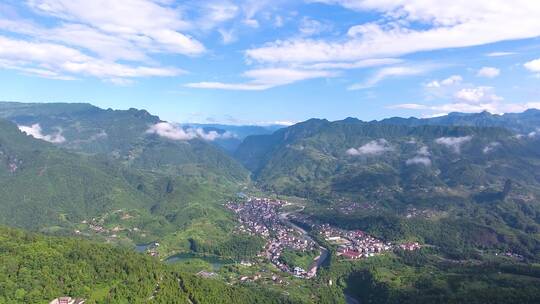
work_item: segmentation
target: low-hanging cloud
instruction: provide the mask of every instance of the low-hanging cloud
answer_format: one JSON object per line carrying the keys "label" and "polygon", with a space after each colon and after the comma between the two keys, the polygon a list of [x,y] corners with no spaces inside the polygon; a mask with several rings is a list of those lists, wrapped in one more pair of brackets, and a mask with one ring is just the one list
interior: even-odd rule
{"label": "low-hanging cloud", "polygon": [[537,128],[536,130],[529,133],[527,135],[528,138],[534,138],[540,135],[540,128]]}
{"label": "low-hanging cloud", "polygon": [[438,138],[434,141],[438,144],[443,145],[451,149],[456,153],[460,153],[461,151],[461,146],[465,143],[469,142],[472,138],[472,136],[464,136],[462,137],[444,137]]}
{"label": "low-hanging cloud", "polygon": [[406,164],[409,165],[419,164],[427,166],[431,166],[431,159],[428,157],[418,155],[410,159],[406,160]]}
{"label": "low-hanging cloud", "polygon": [[160,122],[151,126],[145,133],[152,134],[156,134],[161,137],[167,138],[173,140],[185,141],[194,139],[199,138],[208,141],[213,141],[217,139],[225,139],[234,138],[236,135],[228,131],[223,133],[219,133],[213,130],[207,132],[201,128],[184,128],[180,125],[167,122]]}
{"label": "low-hanging cloud", "polygon": [[428,157],[432,155],[431,154],[428,147],[426,146],[422,146],[417,152],[415,157],[414,157],[410,159],[406,160],[406,165],[413,165],[418,164],[427,166],[431,166],[431,159]]}
{"label": "low-hanging cloud", "polygon": [[383,139],[377,139],[379,140],[374,140],[367,143],[357,148],[351,148],[346,151],[347,154],[352,156],[369,155],[377,155],[394,150],[390,145],[387,140]]}
{"label": "low-hanging cloud", "polygon": [[50,134],[43,134],[42,128],[41,128],[40,124],[33,124],[30,126],[26,126],[20,125],[18,126],[19,130],[37,139],[40,139],[48,142],[55,143],[62,143],[66,141],[65,137],[62,134],[62,132],[60,128],[56,133]]}
{"label": "low-hanging cloud", "polygon": [[490,142],[485,148],[484,146],[483,153],[486,154],[491,153],[493,151],[502,144],[498,143],[500,142]]}
{"label": "low-hanging cloud", "polygon": [[417,154],[423,156],[430,156],[431,154],[428,147],[427,146],[423,146],[418,150]]}

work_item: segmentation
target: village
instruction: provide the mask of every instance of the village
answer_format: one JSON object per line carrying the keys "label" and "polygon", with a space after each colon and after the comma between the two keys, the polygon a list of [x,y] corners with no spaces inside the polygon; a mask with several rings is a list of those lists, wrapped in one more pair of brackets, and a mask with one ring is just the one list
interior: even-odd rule
{"label": "village", "polygon": [[291,249],[297,251],[304,252],[318,249],[318,245],[312,240],[293,227],[284,223],[278,211],[287,203],[283,201],[264,198],[250,198],[245,202],[230,202],[225,205],[237,215],[239,223],[238,232],[261,236],[267,240],[264,250],[259,255],[265,257],[281,271],[293,274],[298,277],[307,278],[314,276],[315,274],[313,270],[306,270],[299,267],[292,267],[282,262],[280,258],[284,249]]}
{"label": "village", "polygon": [[389,242],[384,242],[360,230],[356,230],[350,231],[336,228],[326,224],[315,226],[320,235],[324,237],[327,242],[338,246],[337,252],[336,254],[346,259],[358,259],[371,257],[381,253],[396,249],[411,251],[419,249],[421,245],[417,242],[409,242],[397,245],[394,245]]}
{"label": "village", "polygon": [[[225,206],[236,214],[239,222],[237,232],[264,237],[267,242],[259,256],[265,257],[280,270],[294,275],[300,278],[310,278],[316,275],[317,268],[320,264],[323,255],[327,254],[326,249],[321,247],[299,227],[289,222],[287,218],[288,213],[279,213],[281,208],[289,203],[283,201],[264,198],[249,198],[244,202],[228,202]],[[294,220],[304,225],[309,226],[331,244],[337,246],[337,256],[351,260],[370,257],[397,249],[411,251],[419,249],[421,245],[417,242],[409,242],[397,245],[380,240],[360,230],[351,231],[337,228],[326,224],[318,224],[311,221],[304,216],[294,215]],[[320,254],[308,270],[285,264],[280,257],[285,249],[291,249],[296,251],[305,252],[319,249]]]}

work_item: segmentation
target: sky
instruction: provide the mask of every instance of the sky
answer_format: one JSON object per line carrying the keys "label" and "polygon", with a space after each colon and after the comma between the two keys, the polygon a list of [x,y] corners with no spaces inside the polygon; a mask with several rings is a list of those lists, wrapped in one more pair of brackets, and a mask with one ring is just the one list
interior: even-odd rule
{"label": "sky", "polygon": [[0,100],[28,102],[87,102],[107,109],[144,108],[168,121],[237,124],[289,124],[312,118],[342,119],[348,117],[370,120],[394,116],[432,117],[452,112],[479,112],[484,110],[494,113],[520,112],[528,108],[540,108],[540,0],[455,0],[451,1],[421,0],[219,0],[193,1],[149,0],[0,0]]}

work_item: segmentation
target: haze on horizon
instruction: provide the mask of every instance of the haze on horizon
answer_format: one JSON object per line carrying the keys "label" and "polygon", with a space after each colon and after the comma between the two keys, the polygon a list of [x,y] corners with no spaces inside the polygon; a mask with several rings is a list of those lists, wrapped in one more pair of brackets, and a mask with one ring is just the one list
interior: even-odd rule
{"label": "haze on horizon", "polygon": [[368,120],[397,116],[429,117],[452,112],[488,112],[495,113],[521,112],[529,108],[540,108],[539,88],[540,74],[540,2],[524,0],[510,2],[502,0],[454,1],[443,6],[437,1],[404,0],[382,1],[356,0],[275,0],[203,1],[142,0],[94,1],[70,0],[3,0],[0,6],[0,98],[7,101],[38,102],[88,102],[104,108],[143,108],[169,121],[236,124],[288,124],[316,117],[338,120],[350,116]]}

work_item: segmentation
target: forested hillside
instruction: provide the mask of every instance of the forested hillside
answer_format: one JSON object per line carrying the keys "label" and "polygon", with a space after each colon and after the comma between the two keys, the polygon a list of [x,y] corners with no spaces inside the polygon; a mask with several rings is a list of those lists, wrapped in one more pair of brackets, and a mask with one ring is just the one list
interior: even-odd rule
{"label": "forested hillside", "polygon": [[[217,133],[208,133],[201,129],[184,129],[178,126],[162,122],[159,118],[143,110],[132,109],[126,110],[104,110],[89,104],[66,104],[62,103],[40,104],[8,103],[0,103],[0,116],[13,122],[38,136],[59,146],[78,152],[93,154],[104,154],[113,159],[133,168],[166,172],[178,175],[201,177],[205,179],[217,179],[221,182],[241,182],[246,180],[246,171],[223,151],[210,143],[221,136]],[[156,126],[164,128],[159,130]]]}
{"label": "forested hillside", "polygon": [[[232,240],[228,234],[234,227],[233,219],[224,209],[222,205],[227,198],[233,196],[247,180],[246,171],[239,164],[217,148],[200,139],[178,141],[146,133],[148,126],[144,121],[139,121],[137,116],[151,117],[146,112],[128,111],[119,113],[95,123],[88,121],[73,124],[86,125],[85,130],[91,127],[100,128],[106,123],[108,133],[119,132],[117,136],[109,136],[105,139],[96,139],[96,148],[103,141],[104,153],[69,146],[69,140],[59,143],[52,141],[50,137],[38,139],[25,134],[16,125],[4,120],[0,121],[0,224],[60,234],[79,234],[129,244],[167,239],[163,250],[169,253],[190,249],[189,240],[194,239],[200,242],[211,241],[213,247],[227,246]],[[67,110],[64,105],[45,107],[49,112],[37,112],[47,120],[64,121],[56,116]],[[66,108],[75,111],[96,111],[107,116],[107,112],[84,105],[74,105]],[[132,135],[122,136],[120,130],[135,130]],[[97,119],[90,112],[87,119]],[[128,121],[115,121],[114,117]]]}
{"label": "forested hillside", "polygon": [[438,117],[418,119],[420,118],[406,118],[395,117],[382,120],[381,122],[390,124],[411,126],[428,125],[463,126],[488,127],[500,127],[508,129],[518,133],[528,134],[537,131],[540,125],[540,110],[536,109],[530,109],[522,113],[518,113],[492,114],[486,111],[479,113],[452,113]]}
{"label": "forested hillside", "polygon": [[291,303],[281,295],[254,288],[228,286],[218,280],[200,278],[193,275],[178,272],[167,265],[149,257],[116,247],[69,238],[47,237],[8,228],[0,227],[0,303],[12,304],[27,303],[49,303],[52,299],[62,296],[69,296],[87,299],[86,303],[206,303]]}
{"label": "forested hillside", "polygon": [[80,155],[64,151],[48,143],[35,139],[20,132],[16,126],[6,121],[0,121],[0,219],[2,224],[35,229],[49,227],[60,226],[66,223],[79,221],[116,208],[147,208],[151,202],[150,197],[135,189],[123,176],[121,168],[102,158]]}
{"label": "forested hillside", "polygon": [[277,193],[305,197],[314,202],[305,212],[313,220],[350,229],[361,229],[387,240],[399,240],[414,239],[443,248],[447,254],[468,258],[478,249],[485,249],[515,252],[533,259],[540,259],[540,204],[538,199],[540,191],[540,137],[535,133],[523,135],[502,127],[442,126],[421,125],[415,127],[376,122],[364,122],[350,118],[342,121],[310,120],[276,132],[270,135],[248,137],[237,151],[236,156],[252,172],[255,180],[261,188]]}

